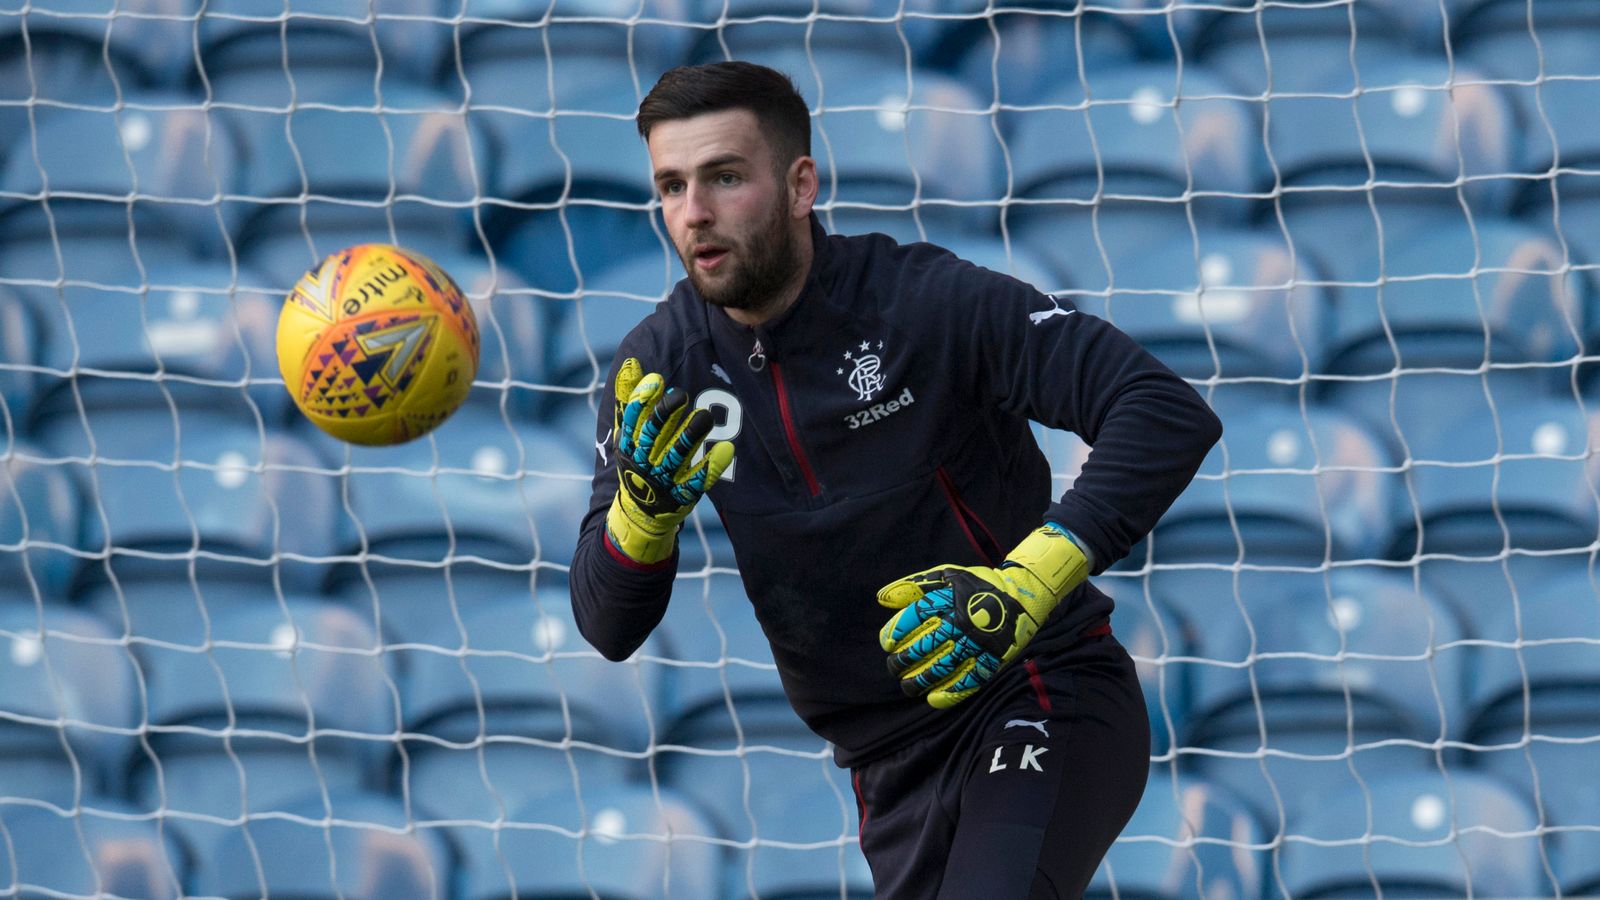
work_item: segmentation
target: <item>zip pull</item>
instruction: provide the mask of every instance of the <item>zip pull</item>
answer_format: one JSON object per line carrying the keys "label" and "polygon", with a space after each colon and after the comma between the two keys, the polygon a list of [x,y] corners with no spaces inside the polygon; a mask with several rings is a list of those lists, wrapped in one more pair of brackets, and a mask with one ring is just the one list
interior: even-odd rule
{"label": "zip pull", "polygon": [[761,342],[758,337],[753,346],[751,353],[747,360],[747,364],[751,371],[756,372],[760,372],[765,368],[767,360]]}

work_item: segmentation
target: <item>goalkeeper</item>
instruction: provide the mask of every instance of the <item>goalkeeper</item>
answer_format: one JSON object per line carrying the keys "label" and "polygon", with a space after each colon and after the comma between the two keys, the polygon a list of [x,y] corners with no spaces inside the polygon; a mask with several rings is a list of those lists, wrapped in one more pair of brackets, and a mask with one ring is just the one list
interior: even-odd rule
{"label": "goalkeeper", "polygon": [[[1112,325],[930,244],[900,245],[882,235],[827,235],[811,211],[819,190],[807,105],[782,73],[736,61],[668,71],[645,98],[637,115],[667,227],[689,277],[623,341],[610,374],[614,402],[600,414],[593,495],[571,571],[572,602],[581,632],[608,659],[626,659],[662,619],[675,579],[679,525],[703,495],[714,501],[792,706],[854,775],[864,851],[880,898],[1050,898],[1079,896],[1142,797],[1150,753],[1147,715],[1130,657],[1109,631],[1110,600],[1085,579],[1126,555],[1185,488],[1221,432],[1219,421],[1190,387]],[[1071,489],[1052,502],[1049,468],[1030,432],[1029,419],[1078,433],[1093,449]]]}

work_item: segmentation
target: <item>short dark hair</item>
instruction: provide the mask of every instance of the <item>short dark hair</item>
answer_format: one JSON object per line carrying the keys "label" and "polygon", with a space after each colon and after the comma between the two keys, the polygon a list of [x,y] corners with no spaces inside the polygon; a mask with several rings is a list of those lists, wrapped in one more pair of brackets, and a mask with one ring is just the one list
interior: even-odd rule
{"label": "short dark hair", "polygon": [[678,66],[664,73],[640,104],[636,119],[639,135],[647,141],[652,128],[661,122],[688,118],[702,114],[742,108],[753,113],[769,138],[780,171],[801,156],[809,156],[811,147],[811,123],[807,104],[787,75],[771,68],[746,61],[726,61],[689,66]]}

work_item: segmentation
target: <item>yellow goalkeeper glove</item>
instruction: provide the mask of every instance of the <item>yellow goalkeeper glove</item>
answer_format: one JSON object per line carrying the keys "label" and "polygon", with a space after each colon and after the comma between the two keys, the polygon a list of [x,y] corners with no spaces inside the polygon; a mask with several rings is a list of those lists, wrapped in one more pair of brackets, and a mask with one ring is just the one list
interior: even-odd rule
{"label": "yellow goalkeeper glove", "polygon": [[620,484],[605,522],[613,545],[632,560],[649,565],[671,556],[679,526],[702,496],[716,482],[732,460],[735,450],[729,441],[712,444],[698,465],[690,462],[714,425],[709,410],[688,408],[684,391],[665,388],[663,378],[657,373],[644,374],[638,360],[629,357],[621,364],[615,382],[614,439]]}
{"label": "yellow goalkeeper glove", "polygon": [[1067,530],[1050,522],[1028,535],[997,568],[944,566],[920,572],[889,584],[877,593],[880,605],[898,610],[880,630],[880,645],[889,654],[888,665],[908,696],[925,695],[930,706],[950,708],[982,688],[1001,668],[1015,659],[1061,600],[1088,577],[1089,559]]}

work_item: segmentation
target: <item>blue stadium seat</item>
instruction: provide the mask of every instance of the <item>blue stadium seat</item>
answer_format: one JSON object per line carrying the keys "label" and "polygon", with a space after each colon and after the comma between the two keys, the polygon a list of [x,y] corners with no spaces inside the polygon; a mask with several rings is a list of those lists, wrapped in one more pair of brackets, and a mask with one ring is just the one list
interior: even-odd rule
{"label": "blue stadium seat", "polygon": [[[1586,416],[1575,400],[1551,398],[1500,406],[1494,418],[1481,417],[1472,409],[1456,411],[1434,440],[1416,442],[1411,449],[1416,514],[1397,515],[1396,553],[1499,555],[1508,546],[1524,550],[1543,551],[1587,547],[1597,526],[1596,504],[1591,488],[1592,416]],[[1433,578],[1443,570],[1425,560],[1423,572]]]}
{"label": "blue stadium seat", "polygon": [[1102,74],[1091,94],[1072,81],[1059,83],[1037,102],[1069,108],[1012,112],[1001,121],[1012,138],[1010,146],[1018,195],[1029,198],[1089,200],[1096,194],[1097,166],[1104,167],[1106,193],[1145,194],[1162,200],[1177,200],[1191,183],[1194,191],[1246,192],[1251,188],[1261,148],[1261,129],[1250,107],[1230,94],[1224,83],[1202,68],[1185,69],[1180,83],[1172,66],[1156,63],[1129,63]]}
{"label": "blue stadium seat", "polygon": [[929,65],[954,71],[980,98],[1008,106],[1026,106],[1044,101],[1061,81],[1077,81],[1081,67],[1096,94],[1100,75],[1133,61],[1140,55],[1143,24],[1151,17],[1122,14],[1111,8],[1117,4],[1097,4],[1089,10],[1076,3],[1051,0],[1027,4],[1025,8],[1001,12],[978,0],[950,4],[924,3],[929,7],[948,6],[940,12],[965,14],[964,18],[944,22],[937,41],[924,55]]}
{"label": "blue stadium seat", "polygon": [[[915,57],[929,20],[904,15],[900,0],[748,0],[729,6],[717,0],[693,0],[691,8],[694,21],[718,26],[700,31],[689,49],[689,63],[701,63],[735,59],[759,63],[786,73],[813,106],[820,91],[830,93],[844,84],[840,77],[864,60],[908,69],[908,57]],[[920,0],[904,3],[904,12],[911,13]]]}
{"label": "blue stadium seat", "polygon": [[368,596],[365,580],[371,577],[397,636],[403,639],[456,632],[442,578],[449,563],[458,600],[474,597],[461,578],[529,585],[529,565],[545,570],[567,566],[575,548],[579,520],[586,509],[592,468],[587,449],[544,427],[527,425],[493,407],[468,405],[427,437],[397,446],[338,448],[336,460],[352,467],[344,479],[356,525],[343,549],[348,554],[364,552],[381,557],[333,574],[356,597]]}
{"label": "blue stadium seat", "polygon": [[[0,263],[9,279],[17,279],[13,287],[39,315],[41,324],[58,313],[62,302],[57,284],[67,281],[86,281],[110,287],[137,290],[150,283],[156,274],[192,263],[198,251],[190,237],[170,224],[153,229],[146,224],[129,231],[127,203],[52,198],[50,211],[41,204],[23,203],[0,211],[0,227],[8,236],[0,248]],[[54,216],[56,209],[67,210],[67,215]]]}
{"label": "blue stadium seat", "polygon": [[751,809],[762,809],[768,784],[784,783],[821,792],[837,775],[824,742],[808,729],[791,708],[773,666],[771,650],[736,575],[716,572],[680,578],[660,628],[667,658],[674,661],[664,673],[670,711],[655,768],[665,780],[699,802],[726,835],[738,841],[758,837],[770,818]]}
{"label": "blue stadium seat", "polygon": [[194,262],[149,273],[149,286],[138,290],[68,286],[55,291],[56,303],[39,297],[50,339],[41,361],[53,370],[78,374],[36,376],[37,395],[28,419],[31,429],[46,429],[54,418],[77,419],[79,411],[143,409],[151,416],[167,418],[173,403],[183,410],[215,409],[251,419],[258,412],[268,428],[285,423],[291,401],[281,385],[254,382],[280,378],[275,352],[276,325],[282,297],[265,289],[262,275],[221,262]]}
{"label": "blue stadium seat", "polygon": [[335,98],[358,99],[353,105],[371,106],[380,95],[430,81],[438,55],[452,37],[455,26],[446,17],[458,14],[455,5],[433,0],[385,0],[370,5],[360,0],[294,0],[288,4],[269,0],[223,0],[208,3],[192,40],[197,41],[201,61],[192,81],[195,89],[225,103],[286,110],[295,104],[339,102]]}
{"label": "blue stadium seat", "polygon": [[306,793],[284,807],[289,817],[251,821],[248,834],[242,829],[231,830],[213,855],[200,860],[195,877],[196,892],[227,896],[280,896],[316,900],[379,900],[383,898],[447,896],[456,871],[447,837],[436,828],[412,829],[419,816],[399,799],[360,790],[331,790],[327,799],[319,792]]}
{"label": "blue stadium seat", "polygon": [[514,816],[527,800],[563,785],[587,795],[626,783],[620,769],[640,764],[635,760],[577,746],[562,747],[559,740],[528,737],[514,714],[490,709],[481,739],[459,735],[448,744],[436,735],[406,741],[403,782],[397,772],[391,795],[407,789],[420,817],[481,824],[453,827],[453,841],[468,866],[493,869],[497,862],[496,835],[489,827],[497,821],[516,822]]}
{"label": "blue stadium seat", "polygon": [[748,814],[741,811],[740,827],[722,833],[743,835],[755,845],[737,851],[726,869],[726,896],[748,896],[808,898],[841,897],[847,900],[865,900],[874,896],[873,877],[859,846],[858,814],[848,771],[834,766],[830,754],[775,768],[764,765],[777,757],[753,752],[747,758],[751,773]]}
{"label": "blue stadium seat", "polygon": [[[38,100],[53,104],[66,103],[91,104],[108,107],[116,102],[116,83],[106,65],[103,43],[69,33],[43,36],[30,54],[25,48],[20,26],[20,3],[12,2],[0,22],[0,95],[0,131],[5,137],[0,143],[0,160],[28,154],[26,140],[33,130],[29,114],[29,104]],[[113,58],[113,68],[128,71],[137,64],[119,51]],[[34,110],[43,112],[57,107],[36,105]],[[43,15],[34,21],[48,22]]]}
{"label": "blue stadium seat", "polygon": [[206,860],[235,827],[222,821],[270,811],[285,811],[296,794],[368,784],[399,728],[398,674],[368,618],[328,601],[287,598],[282,606],[265,597],[257,606],[222,609],[208,619],[210,629],[187,635],[183,642],[136,645],[147,684],[149,749],[129,753],[127,775],[129,791],[145,809],[166,811],[169,823]]}
{"label": "blue stadium seat", "polygon": [[942,230],[992,231],[1004,192],[1002,151],[987,104],[958,80],[929,71],[910,71],[902,61],[857,57],[848,68],[842,62],[817,94],[801,90],[816,115],[812,151],[817,163],[819,182],[818,206],[836,216],[847,211],[851,230],[888,230],[911,218],[913,204],[917,220]]}
{"label": "blue stadium seat", "polygon": [[1181,85],[1171,64],[1139,63],[1102,72],[1087,96],[1075,80],[1063,82],[1038,102],[1061,108],[1009,112],[1004,118],[1015,196],[1025,201],[1006,210],[1011,229],[1072,274],[1075,287],[1100,291],[1107,287],[1099,250],[1118,256],[1164,239],[1192,236],[1191,213],[1204,228],[1218,222],[1242,222],[1247,215],[1262,145],[1262,130],[1250,105],[1229,95],[1230,89],[1202,68],[1184,67]]}
{"label": "blue stadium seat", "polygon": [[[1518,216],[1520,220],[1551,235],[1567,246],[1572,264],[1583,268],[1585,278],[1591,280],[1595,277],[1596,260],[1600,260],[1600,240],[1595,239],[1600,227],[1600,180],[1589,174],[1579,173],[1565,173],[1555,177],[1553,188],[1548,182],[1540,181],[1528,185],[1519,205]],[[1562,166],[1591,171],[1595,163],[1569,162],[1564,155]],[[1593,375],[1586,371],[1586,381],[1592,381]],[[1557,215],[1556,196],[1559,196],[1559,219]],[[1590,336],[1589,343],[1593,346],[1594,338]]]}
{"label": "blue stadium seat", "polygon": [[331,253],[351,244],[372,241],[400,244],[434,257],[468,250],[475,204],[495,189],[489,138],[446,97],[428,89],[385,89],[381,111],[346,91],[330,102],[359,108],[298,108],[287,116],[235,111],[251,143],[252,159],[246,193],[252,198],[232,205],[241,222],[237,237],[243,254],[286,290],[300,274]]}
{"label": "blue stadium seat", "polygon": [[81,895],[136,897],[161,900],[183,896],[189,865],[181,847],[169,831],[164,836],[156,823],[132,818],[139,812],[115,798],[86,795],[78,811],[68,810],[65,815],[40,806],[0,805],[0,835],[4,835],[8,852],[0,853],[0,880],[24,893],[42,896]]}
{"label": "blue stadium seat", "polygon": [[134,574],[119,572],[113,563],[114,580],[96,566],[80,576],[72,600],[135,640],[171,642],[193,645],[203,643],[208,622],[226,616],[235,617],[265,608],[276,608],[282,601],[294,606],[315,599],[316,595],[294,590],[280,590],[271,583],[270,572],[264,573],[255,567],[248,571],[227,571],[215,566],[199,566],[191,579],[186,561],[176,560],[161,569],[146,561]]}
{"label": "blue stadium seat", "polygon": [[1181,736],[1187,731],[1197,666],[1174,661],[1174,657],[1192,657],[1196,651],[1196,624],[1181,616],[1163,595],[1150,589],[1147,579],[1108,572],[1094,579],[1094,585],[1116,602],[1111,619],[1113,632],[1134,659],[1150,723],[1152,738],[1152,755],[1161,756],[1174,746],[1174,736]]}
{"label": "blue stadium seat", "polygon": [[[939,231],[992,232],[1004,191],[1002,151],[987,104],[968,86],[935,70],[908,67],[905,48],[887,22],[888,34],[871,39],[879,26],[858,22],[833,21],[846,35],[839,43],[790,41],[760,47],[758,52],[744,54],[734,45],[734,56],[759,62],[789,74],[813,113],[812,155],[817,163],[820,189],[817,204],[824,222],[843,232],[880,231],[896,234],[920,221]],[[869,1],[840,3],[836,12],[824,10],[826,15],[896,16],[895,6]],[[777,15],[810,16],[810,3],[791,5]],[[709,58],[725,57],[713,34],[704,39],[714,47]],[[790,27],[763,23],[738,28]]]}
{"label": "blue stadium seat", "polygon": [[40,364],[36,348],[43,343],[40,326],[30,305],[13,291],[0,286],[0,420],[21,421],[30,402],[36,376],[28,367]]}
{"label": "blue stadium seat", "polygon": [[1410,574],[1374,568],[1338,568],[1327,574],[1325,583],[1285,582],[1282,592],[1250,598],[1252,630],[1230,629],[1220,637],[1219,661],[1246,661],[1246,667],[1195,666],[1197,686],[1192,726],[1182,746],[1203,751],[1185,759],[1208,779],[1228,786],[1271,822],[1304,807],[1311,795],[1338,790],[1359,791],[1358,781],[1382,773],[1427,767],[1436,757],[1429,744],[1451,737],[1465,717],[1462,694],[1473,662],[1460,642],[1466,635],[1454,609],[1425,589],[1418,591]]}
{"label": "blue stadium seat", "polygon": [[[1257,97],[1272,92],[1299,91],[1329,83],[1342,92],[1354,89],[1358,76],[1365,84],[1369,67],[1414,49],[1409,26],[1419,4],[1401,0],[1379,0],[1346,6],[1334,6],[1302,0],[1259,6],[1252,0],[1227,0],[1201,14],[1192,39],[1196,58],[1203,64],[1223,74],[1240,92]],[[1435,34],[1434,45],[1442,52],[1442,38]]]}
{"label": "blue stadium seat", "polygon": [[132,552],[115,554],[110,564],[122,574],[135,574],[146,561],[152,570],[169,571],[172,561],[194,558],[202,572],[214,561],[236,573],[253,568],[257,578],[270,584],[275,567],[289,589],[314,587],[319,574],[309,565],[334,553],[347,526],[335,481],[323,474],[327,465],[309,445],[287,434],[267,431],[250,419],[187,411],[179,415],[176,432],[172,416],[145,410],[99,410],[87,417],[58,417],[41,435],[41,442],[56,453],[69,455],[86,486],[85,547],[113,547]]}
{"label": "blue stadium seat", "polygon": [[[1580,339],[1591,327],[1592,292],[1579,274],[1566,272],[1561,244],[1529,227],[1501,219],[1482,219],[1472,232],[1443,228],[1396,243],[1382,260],[1383,289],[1354,284],[1341,286],[1323,371],[1333,378],[1319,385],[1319,396],[1365,419],[1398,455],[1407,446],[1436,443],[1438,431],[1453,415],[1471,413],[1492,422],[1491,395],[1496,409],[1513,408],[1544,393],[1571,397],[1572,365],[1554,365],[1580,356]],[[1340,273],[1334,277],[1361,279],[1377,274],[1377,260],[1369,259],[1358,272]],[[1455,369],[1463,372],[1399,371],[1416,369]],[[1493,365],[1481,375],[1471,370]]]}
{"label": "blue stadium seat", "polygon": [[[835,766],[828,743],[808,730],[792,712],[786,718],[774,707],[767,718],[742,725],[740,732],[690,734],[682,728],[666,737],[665,747],[657,753],[655,769],[661,779],[692,800],[711,817],[720,833],[738,841],[772,839],[811,842],[838,837],[842,831],[838,823],[840,807],[855,808],[848,772]],[[830,817],[826,807],[820,810],[827,823],[825,829],[815,827],[815,820],[789,822],[791,835],[773,834],[772,829],[783,825],[774,821],[771,791],[782,785],[797,793],[831,797],[837,790]],[[791,832],[806,828],[812,832],[803,838]]]}
{"label": "blue stadium seat", "polygon": [[499,834],[499,853],[486,858],[468,859],[464,865],[461,895],[465,900],[493,900],[513,896],[541,900],[586,896],[633,900],[659,896],[716,897],[723,851],[709,822],[671,790],[647,785],[625,785],[575,793],[569,788],[558,788],[528,800],[509,817],[518,827],[504,827]]}
{"label": "blue stadium seat", "polygon": [[1497,77],[1518,82],[1503,87],[1517,105],[1523,138],[1519,169],[1539,177],[1523,182],[1518,204],[1519,215],[1543,229],[1560,228],[1563,238],[1592,262],[1600,252],[1594,231],[1600,224],[1600,189],[1594,177],[1569,170],[1592,170],[1600,155],[1600,139],[1592,125],[1592,112],[1600,93],[1595,86],[1600,66],[1592,50],[1600,32],[1600,11],[1580,0],[1551,0],[1533,4],[1489,1],[1463,5],[1456,15],[1456,34],[1461,58]]}
{"label": "blue stadium seat", "polygon": [[138,674],[127,648],[118,644],[112,630],[94,616],[65,606],[25,604],[0,604],[0,725],[0,755],[7,761],[0,768],[0,795],[40,801],[71,809],[79,786],[86,793],[110,793],[120,788],[116,765],[135,742],[132,732],[139,724]]}
{"label": "blue stadium seat", "polygon": [[575,93],[562,108],[564,115],[549,118],[476,110],[471,114],[503,147],[516,148],[499,162],[496,195],[506,201],[486,214],[484,226],[496,254],[536,289],[559,294],[574,293],[582,280],[593,278],[614,261],[661,249],[665,237],[649,208],[653,194],[648,153],[634,126],[631,105],[625,118],[608,111],[616,96],[600,91]]}
{"label": "blue stadium seat", "polygon": [[[1568,896],[1588,896],[1600,892],[1600,832],[1578,825],[1556,834],[1557,849],[1554,855],[1553,866],[1563,893]],[[1561,823],[1553,823],[1556,828],[1568,827]]]}
{"label": "blue stadium seat", "polygon": [[1261,848],[1267,839],[1249,811],[1222,787],[1190,776],[1174,776],[1167,765],[1153,767],[1140,805],[1090,882],[1084,897],[1099,899],[1122,897],[1149,898],[1153,900],[1194,900],[1217,897],[1260,898],[1271,861]]}
{"label": "blue stadium seat", "polygon": [[[1468,765],[1493,772],[1537,798],[1549,824],[1592,829],[1600,825],[1600,785],[1593,776],[1594,741],[1600,733],[1600,648],[1593,642],[1600,633],[1600,609],[1586,564],[1564,575],[1522,582],[1515,601],[1482,611],[1481,638],[1500,643],[1481,647],[1470,691],[1471,717],[1457,732],[1469,746],[1457,757]],[[1600,875],[1589,858],[1589,877]],[[1569,834],[1555,838],[1560,847]]]}
{"label": "blue stadium seat", "polygon": [[547,304],[545,321],[549,324],[548,380],[554,387],[587,391],[550,394],[543,406],[551,416],[560,414],[566,407],[581,403],[587,409],[588,393],[594,392],[595,401],[609,409],[612,397],[606,378],[617,350],[626,334],[655,309],[655,303],[664,299],[683,276],[681,265],[672,251],[654,251],[617,262],[605,270],[584,279],[583,292],[575,302],[556,301]]}
{"label": "blue stadium seat", "polygon": [[[235,133],[209,115],[194,98],[182,94],[128,91],[120,98],[123,108],[56,108],[42,118],[29,141],[27,129],[0,171],[0,190],[50,198],[47,213],[40,201],[9,199],[0,204],[7,230],[49,232],[51,225],[63,241],[76,232],[112,232],[121,237],[125,256],[131,233],[174,233],[168,238],[198,250],[221,253],[227,236],[218,216],[222,196],[239,192],[244,152]],[[46,259],[24,260],[7,274],[16,277],[57,277],[54,255]]]}
{"label": "blue stadium seat", "polygon": [[475,390],[469,394],[466,403],[499,409],[503,398],[509,410],[533,409],[541,395],[534,388],[545,380],[548,328],[541,313],[541,301],[505,261],[465,252],[435,256],[432,260],[454,279],[474,309],[480,332],[480,358]]}
{"label": "blue stadium seat", "polygon": [[[1529,802],[1497,780],[1473,772],[1453,771],[1448,777],[1436,769],[1407,773],[1391,773],[1366,779],[1362,790],[1340,789],[1319,797],[1291,822],[1281,857],[1280,882],[1289,896],[1358,896],[1377,892],[1407,896],[1548,896],[1554,892],[1546,876],[1537,837],[1531,834],[1539,823]],[[1338,843],[1326,846],[1295,838]]]}
{"label": "blue stadium seat", "polygon": [[1301,93],[1274,97],[1270,102],[1269,148],[1273,165],[1262,187],[1283,192],[1279,202],[1291,238],[1302,251],[1315,254],[1338,243],[1369,248],[1429,229],[1468,228],[1468,214],[1475,219],[1506,213],[1516,189],[1514,137],[1519,131],[1509,99],[1479,71],[1460,62],[1420,56],[1389,55],[1360,66],[1362,94],[1352,95],[1347,76],[1337,65],[1328,68]]}
{"label": "blue stadium seat", "polygon": [[[566,589],[542,588],[530,603],[526,592],[481,599],[462,616],[458,634],[438,635],[429,643],[444,650],[403,650],[409,668],[404,706],[407,728],[457,742],[471,742],[486,734],[516,736],[554,742],[579,741],[615,751],[610,755],[588,748],[576,748],[573,756],[582,758],[580,774],[590,767],[600,776],[625,775],[629,754],[642,754],[664,715],[661,664],[614,663],[601,657],[579,633]],[[635,654],[644,657],[662,657],[660,641],[651,637]]]}
{"label": "blue stadium seat", "polygon": [[768,727],[784,731],[797,720],[785,697],[773,661],[770,645],[756,618],[739,576],[719,571],[702,575],[682,575],[674,585],[674,596],[659,627],[666,657],[679,663],[666,672],[665,683],[671,715],[664,731],[679,743],[692,744],[698,735],[706,735],[721,748],[730,746],[735,730]]}
{"label": "blue stadium seat", "polygon": [[[1600,11],[1581,0],[1544,0],[1532,5],[1516,0],[1482,0],[1469,3],[1456,2],[1451,14],[1458,56],[1497,78],[1522,83],[1504,87],[1516,100],[1524,119],[1523,170],[1534,174],[1549,172],[1558,148],[1562,166],[1572,166],[1600,155],[1600,145],[1587,115],[1598,95],[1593,80],[1600,72],[1600,62],[1593,53],[1594,42],[1600,35]],[[1546,183],[1529,184],[1530,193],[1549,193]],[[1546,122],[1555,139],[1553,146]]]}
{"label": "blue stadium seat", "polygon": [[[1568,248],[1568,254],[1573,265],[1582,267],[1585,279],[1591,281],[1595,278],[1596,260],[1600,260],[1600,242],[1594,234],[1600,229],[1600,180],[1591,175],[1575,172],[1556,176],[1553,187],[1544,181],[1529,184],[1520,203],[1518,214],[1520,220],[1554,237]],[[1570,162],[1563,156],[1563,166],[1581,170],[1593,170],[1594,163]],[[1585,371],[1586,382],[1592,381],[1594,374]],[[1592,347],[1595,339],[1590,335],[1589,343]],[[1559,219],[1556,202],[1559,196]]]}
{"label": "blue stadium seat", "polygon": [[467,0],[459,4],[463,15],[458,54],[454,45],[446,45],[438,62],[437,82],[459,93],[462,80],[470,87],[472,108],[501,107],[494,115],[539,115],[576,108],[574,101],[602,104],[598,111],[632,116],[642,96],[665,70],[685,60],[689,43],[702,31],[690,27],[690,0],[561,0],[549,3],[528,3],[521,0]]}
{"label": "blue stadium seat", "polygon": [[[32,97],[47,104],[68,103],[110,106],[118,100],[118,92],[151,85],[171,86],[181,78],[186,63],[191,59],[190,40],[193,24],[180,18],[197,14],[199,4],[190,0],[50,0],[38,3],[9,0],[0,6],[0,134],[10,140],[30,133],[28,102]],[[38,106],[34,111],[47,117],[57,106]]]}
{"label": "blue stadium seat", "polygon": [[[376,549],[363,563],[342,563],[329,568],[325,590],[355,608],[374,610],[383,617],[385,629],[397,642],[456,643],[455,615],[486,598],[529,589],[530,576],[526,568],[511,568],[502,563],[493,565],[460,559],[448,564],[437,562],[421,564],[409,556],[414,545],[429,553],[438,551],[439,537],[435,535]],[[554,577],[548,571],[540,577]]]}
{"label": "blue stadium seat", "polygon": [[1087,296],[1078,301],[1080,310],[1109,320],[1136,339],[1180,375],[1192,379],[1223,379],[1223,384],[1197,386],[1215,409],[1296,400],[1302,382],[1322,355],[1322,344],[1334,306],[1327,290],[1307,283],[1319,280],[1307,260],[1296,258],[1281,237],[1272,233],[1213,227],[1193,236],[1159,241],[1133,252],[1123,251],[1111,256],[1112,292],[1109,297]]}
{"label": "blue stadium seat", "polygon": [[[1225,418],[1225,435],[1203,463],[1197,477],[1173,505],[1148,539],[1157,562],[1231,562],[1240,558],[1251,563],[1298,563],[1371,558],[1388,546],[1389,517],[1401,482],[1385,449],[1358,420],[1334,409],[1314,405],[1262,404]],[[1132,562],[1142,558],[1141,548],[1134,548]]]}
{"label": "blue stadium seat", "polygon": [[70,467],[48,461],[55,456],[34,444],[7,438],[0,446],[0,582],[13,587],[19,594],[32,599],[36,588],[45,601],[63,597],[80,562],[72,551],[87,549],[82,541],[84,508],[83,486]]}

